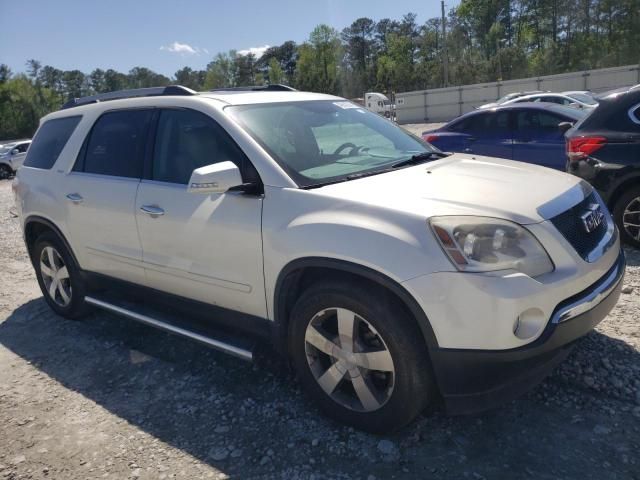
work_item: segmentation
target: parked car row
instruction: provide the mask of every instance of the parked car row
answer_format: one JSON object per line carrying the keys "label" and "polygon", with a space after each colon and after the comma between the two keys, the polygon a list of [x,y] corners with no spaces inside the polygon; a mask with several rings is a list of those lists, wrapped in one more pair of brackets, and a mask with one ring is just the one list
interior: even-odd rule
{"label": "parked car row", "polygon": [[478,109],[488,109],[496,107],[500,105],[507,105],[515,103],[537,102],[558,104],[580,109],[591,109],[597,107],[598,102],[590,91],[567,91],[559,93],[538,91],[532,91],[528,92],[521,92],[511,93],[504,96],[496,101],[479,106]]}
{"label": "parked car row", "polygon": [[26,156],[26,153],[31,143],[31,139],[25,139],[21,140],[16,140],[6,141],[0,144],[0,180],[8,178],[13,175],[23,163]]}
{"label": "parked car row", "polygon": [[[579,109],[553,103],[542,99],[555,94],[517,95],[490,108],[480,108],[453,120],[438,129],[422,132],[423,139],[441,150],[505,158],[539,165],[575,174],[592,183],[600,193],[611,210],[623,238],[629,244],[640,247],[640,85],[606,93],[598,97],[596,106]],[[578,97],[586,92],[564,92]],[[541,98],[535,102],[527,101],[535,97]]]}

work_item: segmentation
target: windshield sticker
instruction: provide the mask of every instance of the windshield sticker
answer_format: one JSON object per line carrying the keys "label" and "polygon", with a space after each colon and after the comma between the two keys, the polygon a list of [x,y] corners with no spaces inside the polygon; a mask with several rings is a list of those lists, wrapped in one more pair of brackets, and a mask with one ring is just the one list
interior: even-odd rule
{"label": "windshield sticker", "polygon": [[361,108],[360,106],[348,101],[345,101],[341,102],[333,102],[333,104],[343,109],[354,109]]}

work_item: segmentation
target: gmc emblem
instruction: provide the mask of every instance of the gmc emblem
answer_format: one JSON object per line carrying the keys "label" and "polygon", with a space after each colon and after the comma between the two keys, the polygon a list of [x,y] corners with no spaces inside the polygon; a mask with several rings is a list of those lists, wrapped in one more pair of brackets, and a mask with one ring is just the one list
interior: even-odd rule
{"label": "gmc emblem", "polygon": [[590,204],[586,212],[581,215],[582,222],[585,229],[587,233],[591,233],[598,228],[604,219],[605,216],[601,209],[599,204],[594,203]]}

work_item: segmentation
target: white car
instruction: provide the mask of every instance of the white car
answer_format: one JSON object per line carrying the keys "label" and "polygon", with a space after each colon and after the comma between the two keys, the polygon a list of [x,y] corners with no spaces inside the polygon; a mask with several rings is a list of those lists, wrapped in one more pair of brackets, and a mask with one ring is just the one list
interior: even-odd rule
{"label": "white car", "polygon": [[247,360],[253,355],[246,335],[265,337],[294,365],[303,387],[329,416],[368,431],[386,431],[407,424],[427,406],[442,401],[448,413],[478,411],[517,396],[543,378],[569,352],[574,340],[592,330],[617,302],[625,267],[618,234],[603,201],[589,185],[573,176],[528,164],[466,154],[444,154],[368,110],[338,97],[270,88],[198,93],[174,86],[85,97],[43,118],[28,155],[13,184],[26,243],[46,303],[62,317],[79,318],[91,305],[194,339]]}
{"label": "white car", "polygon": [[8,178],[16,172],[22,165],[26,156],[31,140],[21,140],[17,141],[14,141],[0,145],[0,179],[4,179]]}
{"label": "white car", "polygon": [[589,110],[597,107],[598,103],[589,92],[581,91],[570,91],[572,92],[554,93],[543,93],[523,96],[504,102],[503,105],[527,102],[545,102],[554,103],[576,108]]}

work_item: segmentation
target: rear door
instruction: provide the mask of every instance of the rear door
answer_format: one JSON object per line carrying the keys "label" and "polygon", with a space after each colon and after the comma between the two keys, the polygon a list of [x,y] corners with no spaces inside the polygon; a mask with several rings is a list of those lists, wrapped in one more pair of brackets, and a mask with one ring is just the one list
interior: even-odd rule
{"label": "rear door", "polygon": [[107,112],[102,114],[95,123],[86,139],[70,174],[66,176],[64,188],[68,226],[74,249],[84,269],[140,284],[144,283],[144,271],[142,265],[142,254],[134,212],[136,194],[142,175],[147,136],[153,109],[133,109]]}
{"label": "rear door", "polygon": [[574,122],[576,120],[565,118],[543,110],[525,109],[514,111],[514,128],[513,159],[564,171],[566,162],[564,133],[557,127],[560,123],[568,121]]}
{"label": "rear door", "polygon": [[152,161],[137,194],[135,212],[142,247],[145,272],[148,285],[157,289],[226,308],[266,318],[261,231],[262,196],[237,192],[217,194],[188,193],[187,184],[194,169],[224,161],[232,161],[240,168],[245,182],[254,181],[258,174],[244,154],[222,127],[209,116],[195,109],[161,109],[157,122]]}

